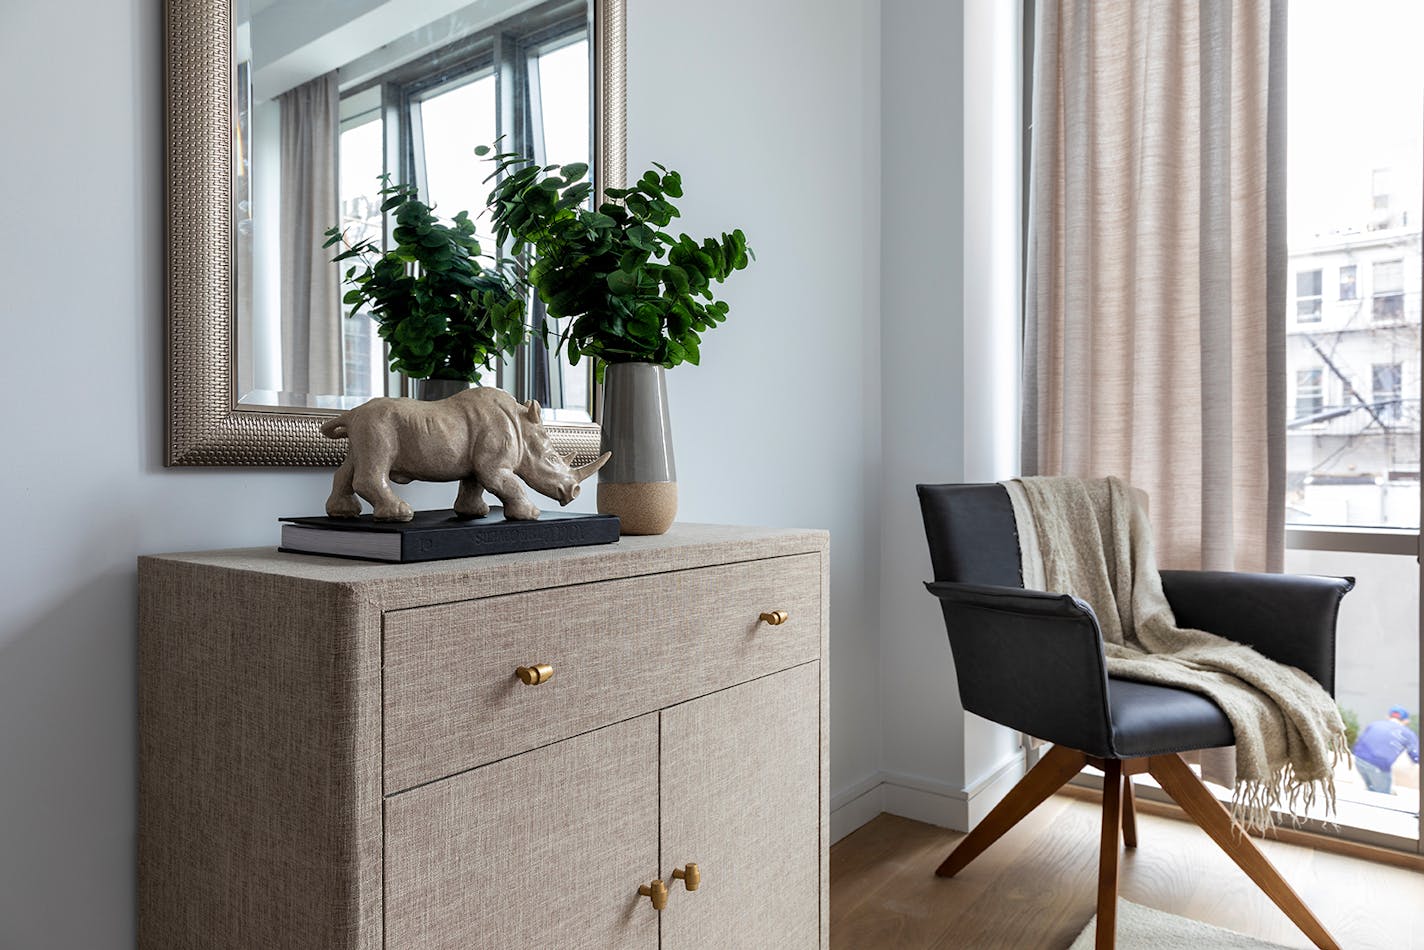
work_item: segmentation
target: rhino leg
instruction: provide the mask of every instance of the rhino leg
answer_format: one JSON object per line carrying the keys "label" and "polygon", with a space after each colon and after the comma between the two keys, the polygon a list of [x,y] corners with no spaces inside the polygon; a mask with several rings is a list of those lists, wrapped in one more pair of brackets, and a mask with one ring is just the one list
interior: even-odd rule
{"label": "rhino leg", "polygon": [[363,460],[356,468],[354,472],[353,484],[355,492],[371,504],[373,508],[373,516],[375,520],[405,522],[413,519],[413,509],[393,492],[387,479],[388,466],[376,464]]}
{"label": "rhino leg", "polygon": [[459,489],[454,505],[454,509],[457,515],[463,518],[481,518],[489,513],[489,505],[484,499],[484,490],[477,477],[473,476],[460,480]]}
{"label": "rhino leg", "polygon": [[500,469],[492,473],[492,477],[479,479],[503,504],[505,517],[512,520],[537,520],[541,512],[527,497],[523,484],[510,469]]}
{"label": "rhino leg", "polygon": [[356,517],[361,513],[361,505],[353,489],[354,467],[352,460],[348,457],[334,474],[332,491],[325,504],[325,509],[328,516],[337,518]]}

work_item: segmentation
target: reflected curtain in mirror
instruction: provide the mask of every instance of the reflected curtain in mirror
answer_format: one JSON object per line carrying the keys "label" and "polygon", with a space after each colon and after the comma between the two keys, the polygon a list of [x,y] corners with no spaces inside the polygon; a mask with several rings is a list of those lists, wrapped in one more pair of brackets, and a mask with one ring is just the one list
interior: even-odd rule
{"label": "reflected curtain in mirror", "polygon": [[280,248],[285,273],[281,282],[282,390],[292,393],[337,394],[344,392],[342,315],[339,294],[339,274],[321,235],[338,217],[337,171],[340,97],[335,70],[287,91],[279,97],[281,121]]}

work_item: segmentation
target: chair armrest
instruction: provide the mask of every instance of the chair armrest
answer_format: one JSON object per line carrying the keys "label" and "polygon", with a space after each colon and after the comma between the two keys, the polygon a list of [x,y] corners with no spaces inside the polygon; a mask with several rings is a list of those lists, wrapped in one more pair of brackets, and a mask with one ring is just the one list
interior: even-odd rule
{"label": "chair armrest", "polygon": [[1164,592],[1180,627],[1203,630],[1252,647],[1270,659],[1301,669],[1334,695],[1336,625],[1341,598],[1354,587],[1354,579],[1321,576],[1163,570],[1161,574]]}
{"label": "chair armrest", "polygon": [[929,581],[925,587],[940,599],[955,663],[961,702],[966,710],[1025,733],[1095,755],[1112,756],[1106,668],[1101,633],[1095,615],[1086,604],[1070,596],[1016,588]]}

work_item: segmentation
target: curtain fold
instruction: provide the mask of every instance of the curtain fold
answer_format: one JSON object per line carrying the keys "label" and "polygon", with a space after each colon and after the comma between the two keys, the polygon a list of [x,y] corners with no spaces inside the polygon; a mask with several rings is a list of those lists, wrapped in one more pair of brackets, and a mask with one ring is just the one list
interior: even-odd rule
{"label": "curtain fold", "polygon": [[1024,474],[1122,477],[1148,493],[1163,567],[1279,571],[1284,555],[1285,429],[1284,0],[1041,0],[1037,5],[1025,314],[1022,451]]}
{"label": "curtain fold", "polygon": [[280,195],[281,298],[283,390],[298,395],[339,395],[345,392],[339,269],[330,261],[334,251],[323,248],[323,232],[339,222],[338,180],[339,94],[335,70],[280,95],[281,128]]}

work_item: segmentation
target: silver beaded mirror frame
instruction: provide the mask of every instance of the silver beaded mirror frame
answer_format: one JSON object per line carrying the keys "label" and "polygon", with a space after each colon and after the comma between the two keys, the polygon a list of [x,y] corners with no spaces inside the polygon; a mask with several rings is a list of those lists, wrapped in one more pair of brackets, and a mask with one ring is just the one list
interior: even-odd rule
{"label": "silver beaded mirror frame", "polygon": [[[230,0],[165,0],[166,198],[166,380],[167,414],[165,463],[170,466],[334,466],[342,461],[345,443],[324,438],[318,428],[336,411],[238,407],[236,395],[232,215],[233,18]],[[592,0],[594,172],[597,189],[623,186],[626,168],[625,0]],[[556,448],[582,465],[598,455],[599,427],[592,423],[545,422]]]}

